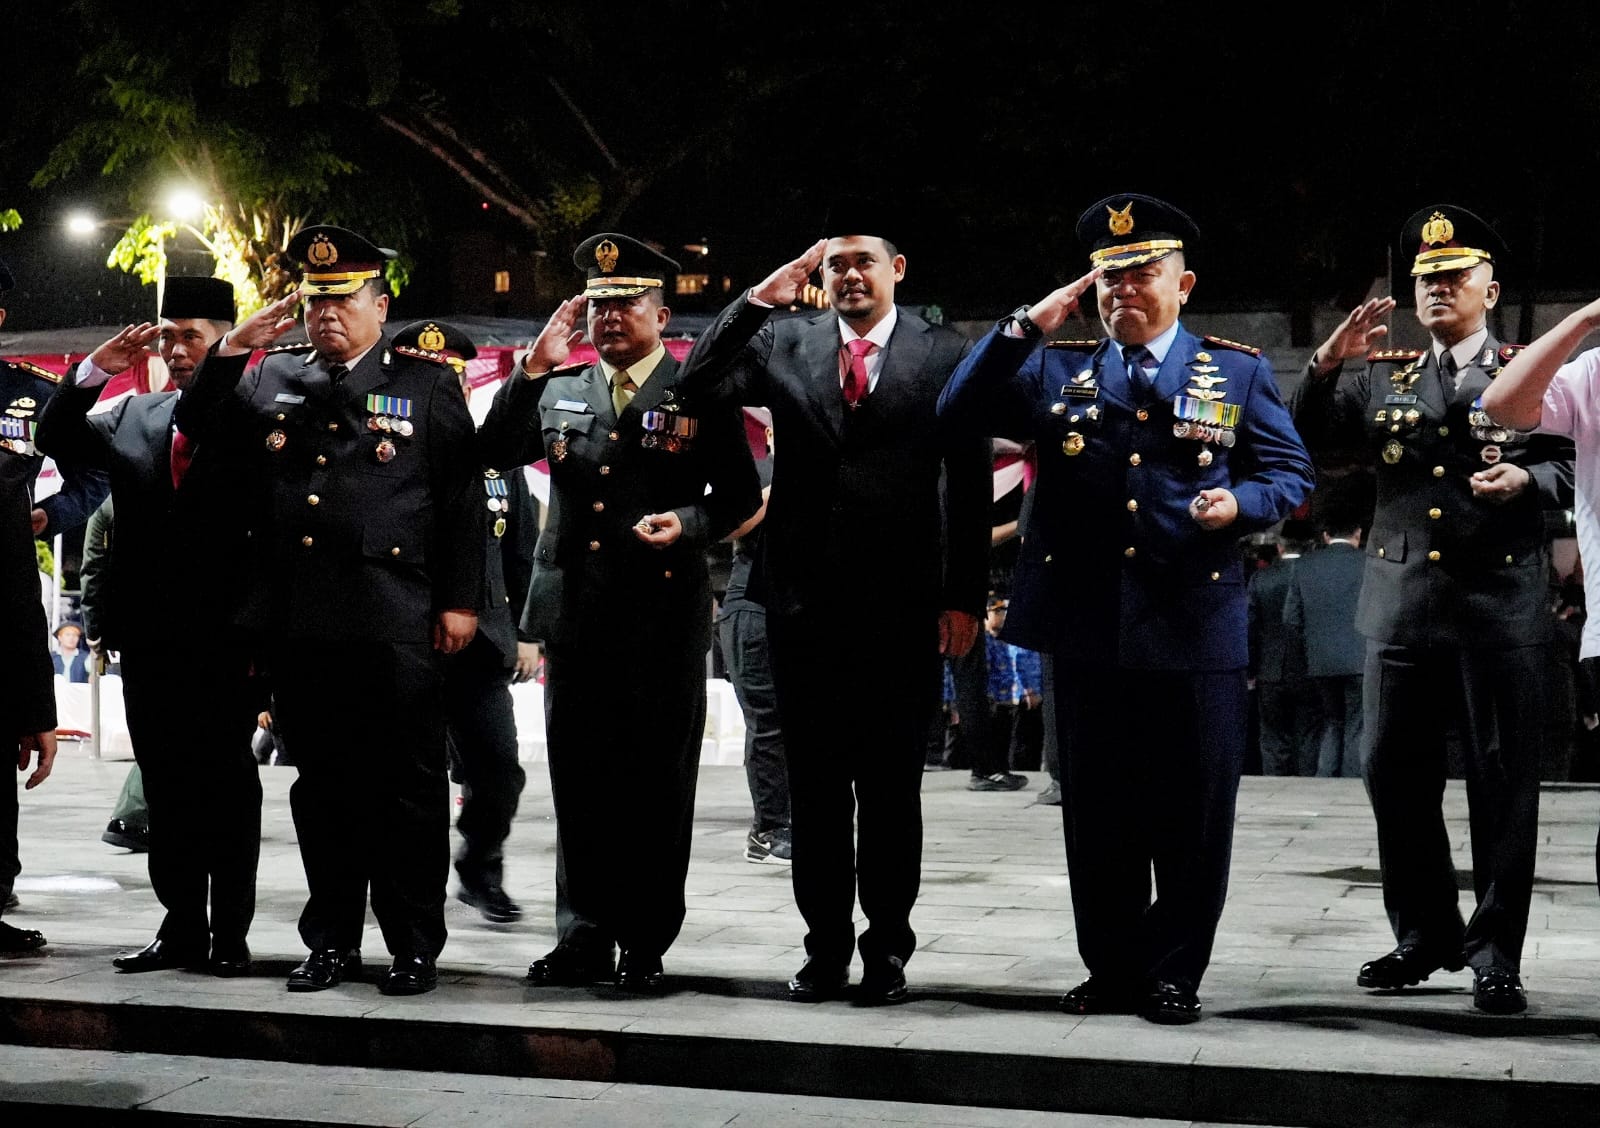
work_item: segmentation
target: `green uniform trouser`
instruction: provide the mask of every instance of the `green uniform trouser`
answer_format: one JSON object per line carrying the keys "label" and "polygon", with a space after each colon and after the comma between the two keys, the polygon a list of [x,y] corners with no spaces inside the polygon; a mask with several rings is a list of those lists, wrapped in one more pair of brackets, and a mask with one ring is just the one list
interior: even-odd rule
{"label": "green uniform trouser", "polygon": [[144,795],[142,774],[139,766],[135,763],[128,773],[110,818],[123,820],[131,829],[148,829],[149,815]]}

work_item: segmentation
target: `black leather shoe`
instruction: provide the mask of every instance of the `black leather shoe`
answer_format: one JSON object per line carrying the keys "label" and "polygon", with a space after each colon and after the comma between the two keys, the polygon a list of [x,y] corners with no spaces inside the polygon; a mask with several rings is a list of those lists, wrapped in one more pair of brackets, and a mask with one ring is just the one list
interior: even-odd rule
{"label": "black leather shoe", "polygon": [[232,943],[214,942],[208,968],[213,976],[221,978],[243,977],[250,974],[252,967],[251,954],[247,946],[242,942]]}
{"label": "black leather shoe", "polygon": [[659,956],[624,950],[617,965],[616,984],[621,990],[639,993],[657,993],[662,990],[664,979],[662,962]]}
{"label": "black leather shoe", "polygon": [[433,991],[437,985],[437,970],[433,957],[419,956],[397,956],[379,984],[380,993],[389,996],[401,996],[416,995]]}
{"label": "black leather shoe", "polygon": [[839,997],[848,985],[848,966],[823,962],[815,958],[809,958],[787,983],[788,996],[791,1000],[805,1002],[818,1002]]}
{"label": "black leather shoe", "polygon": [[511,923],[522,917],[522,908],[512,901],[498,882],[467,883],[463,881],[456,893],[458,900],[479,910],[484,919],[493,923]]}
{"label": "black leather shoe", "polygon": [[322,949],[311,951],[303,962],[290,972],[287,981],[287,989],[292,992],[307,992],[324,990],[338,985],[344,978],[357,976],[361,968],[361,956],[359,950]]}
{"label": "black leather shoe", "polygon": [[1504,968],[1488,967],[1474,970],[1473,1002],[1476,1009],[1490,1014],[1515,1014],[1524,1011],[1528,1005],[1519,975]]}
{"label": "black leather shoe", "polygon": [[568,944],[560,944],[544,957],[533,962],[528,969],[527,978],[533,984],[543,986],[582,986],[613,981],[615,976],[614,957],[610,949],[590,949]]}
{"label": "black leather shoe", "polygon": [[33,930],[23,930],[0,921],[0,953],[15,954],[38,950],[46,945],[46,939],[41,932]]}
{"label": "black leather shoe", "polygon": [[120,972],[135,973],[172,969],[204,969],[207,964],[207,951],[205,947],[183,946],[158,938],[139,951],[116,956],[112,962]]}
{"label": "black leather shoe", "polygon": [[1201,1017],[1201,1006],[1195,992],[1170,982],[1160,980],[1151,982],[1139,1008],[1139,1013],[1142,1018],[1153,1023],[1167,1025],[1180,1025],[1198,1022]]}
{"label": "black leather shoe", "polygon": [[1397,990],[1423,982],[1436,970],[1459,971],[1466,965],[1459,953],[1445,955],[1417,944],[1402,944],[1390,953],[1363,965],[1358,973],[1357,986],[1379,990]]}
{"label": "black leather shoe", "polygon": [[865,961],[862,977],[857,990],[857,1002],[862,1005],[876,1005],[901,1002],[908,997],[908,988],[903,969],[904,961],[895,955]]}
{"label": "black leather shoe", "polygon": [[1102,976],[1092,975],[1063,995],[1059,1001],[1060,1009],[1069,1014],[1084,1015],[1137,1013],[1142,1002],[1143,993],[1139,985]]}
{"label": "black leather shoe", "polygon": [[133,852],[147,852],[149,848],[149,832],[147,827],[139,827],[122,819],[113,818],[109,822],[106,830],[102,835],[102,841],[115,846],[121,847]]}

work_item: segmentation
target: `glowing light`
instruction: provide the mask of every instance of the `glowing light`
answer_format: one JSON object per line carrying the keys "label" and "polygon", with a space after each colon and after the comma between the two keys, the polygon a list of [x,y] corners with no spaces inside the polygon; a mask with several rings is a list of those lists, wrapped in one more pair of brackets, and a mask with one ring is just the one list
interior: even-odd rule
{"label": "glowing light", "polygon": [[192,221],[199,218],[205,207],[205,201],[201,195],[192,188],[185,187],[175,189],[168,195],[166,205],[168,213],[174,218],[185,221]]}
{"label": "glowing light", "polygon": [[64,225],[68,234],[76,238],[87,238],[93,235],[98,229],[99,223],[90,213],[78,211],[68,215],[65,220]]}

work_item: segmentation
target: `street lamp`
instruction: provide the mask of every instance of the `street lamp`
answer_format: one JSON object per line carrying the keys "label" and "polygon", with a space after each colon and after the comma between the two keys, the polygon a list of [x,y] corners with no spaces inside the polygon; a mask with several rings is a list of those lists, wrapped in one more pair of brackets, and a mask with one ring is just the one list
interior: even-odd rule
{"label": "street lamp", "polygon": [[192,223],[200,217],[205,207],[205,201],[198,191],[191,187],[184,186],[175,188],[169,193],[166,203],[168,213],[174,218],[186,223]]}
{"label": "street lamp", "polygon": [[78,239],[87,239],[93,236],[98,230],[100,225],[94,216],[85,211],[75,211],[65,218],[64,225],[68,235]]}

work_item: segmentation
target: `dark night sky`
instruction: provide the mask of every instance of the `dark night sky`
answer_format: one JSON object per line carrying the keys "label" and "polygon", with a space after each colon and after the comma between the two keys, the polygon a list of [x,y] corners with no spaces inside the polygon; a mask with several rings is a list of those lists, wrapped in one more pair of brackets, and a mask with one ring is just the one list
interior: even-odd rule
{"label": "dark night sky", "polygon": [[[1276,28],[1254,6],[1235,18],[1228,4],[1054,5],[1043,23],[1035,11],[975,5],[913,6],[864,2],[839,13],[729,2],[571,13],[543,40],[492,24],[461,44],[402,42],[412,74],[431,48],[451,81],[438,89],[478,137],[529,157],[515,172],[536,179],[557,154],[569,170],[600,165],[594,145],[538,76],[550,73],[580,102],[596,132],[619,157],[668,152],[674,164],[606,225],[674,244],[706,239],[739,285],[804,248],[834,195],[868,190],[897,201],[910,268],[903,298],[942,304],[952,316],[993,316],[1082,271],[1071,225],[1084,207],[1105,194],[1132,189],[1173,199],[1197,219],[1205,239],[1193,257],[1201,308],[1347,305],[1382,269],[1403,219],[1418,206],[1449,199],[1497,223],[1514,253],[1504,272],[1510,292],[1595,289],[1591,266],[1600,254],[1600,147],[1589,141],[1600,102],[1600,70],[1591,58],[1600,16],[1548,4],[1467,2],[1429,9],[1403,3],[1276,8]],[[65,123],[27,110],[29,83],[70,82],[81,43],[20,1],[20,79],[0,142],[0,205],[21,208],[28,226],[0,237],[0,251],[30,282],[11,302],[14,328],[136,314],[146,301],[129,279],[100,269],[87,249],[66,245],[49,220],[79,199],[126,209],[127,185],[85,174],[38,194],[25,186]],[[449,174],[408,153],[428,222],[408,248],[419,260],[416,301],[439,303],[443,254],[462,230],[486,227],[515,244],[527,236]],[[542,6],[463,4],[468,20],[533,19]],[[344,7],[289,4],[303,17]]]}

